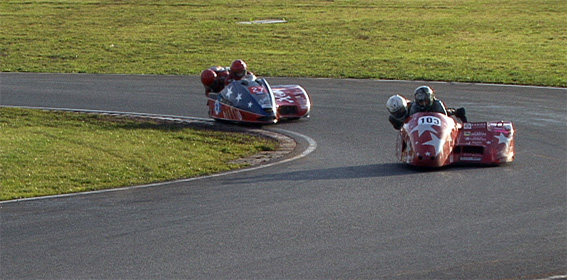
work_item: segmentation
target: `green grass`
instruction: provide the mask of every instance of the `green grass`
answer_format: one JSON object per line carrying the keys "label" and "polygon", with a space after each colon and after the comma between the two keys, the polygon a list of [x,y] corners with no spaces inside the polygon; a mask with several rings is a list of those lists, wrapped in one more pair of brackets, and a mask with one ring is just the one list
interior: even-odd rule
{"label": "green grass", "polygon": [[277,142],[236,132],[223,132],[184,126],[179,124],[161,123],[100,115],[10,108],[0,108],[0,200],[59,194],[103,189],[199,176],[238,168],[244,165],[229,162],[262,151],[277,149]]}
{"label": "green grass", "polygon": [[[228,65],[235,58],[245,59],[255,73],[262,76],[287,76],[456,81],[560,86],[567,87],[567,1],[563,0],[337,0],[302,1],[290,0],[203,0],[189,1],[105,0],[39,1],[3,0],[0,5],[0,71],[36,72],[158,74],[193,75],[214,64]],[[262,25],[242,25],[237,22],[259,19],[285,19],[289,23]]]}

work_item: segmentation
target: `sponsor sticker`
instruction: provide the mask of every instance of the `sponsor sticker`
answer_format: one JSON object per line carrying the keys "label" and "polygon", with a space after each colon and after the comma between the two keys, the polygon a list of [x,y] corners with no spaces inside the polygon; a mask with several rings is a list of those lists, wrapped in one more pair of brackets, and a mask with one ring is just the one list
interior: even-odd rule
{"label": "sponsor sticker", "polygon": [[476,157],[467,156],[463,156],[459,158],[463,161],[476,161],[474,162],[482,161],[482,158]]}
{"label": "sponsor sticker", "polygon": [[466,131],[462,134],[467,137],[486,137],[487,135],[487,133],[483,131],[476,131],[472,132],[470,131]]}
{"label": "sponsor sticker", "polygon": [[469,129],[485,128],[487,127],[487,123],[483,122],[479,122],[475,123],[464,123],[463,128],[466,129],[471,130]]}

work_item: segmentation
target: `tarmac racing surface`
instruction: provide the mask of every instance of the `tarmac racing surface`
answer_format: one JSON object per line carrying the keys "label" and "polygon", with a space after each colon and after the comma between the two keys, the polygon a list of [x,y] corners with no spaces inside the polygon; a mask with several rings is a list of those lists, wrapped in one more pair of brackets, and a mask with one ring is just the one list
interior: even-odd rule
{"label": "tarmac racing surface", "polygon": [[[241,172],[103,192],[0,203],[0,273],[4,279],[343,279],[564,279],[567,274],[567,110],[567,89],[455,83],[287,78],[266,78],[270,84],[301,84],[313,98],[312,118],[262,127],[268,131],[282,133],[297,140],[295,151],[276,164]],[[469,121],[510,120],[516,125],[516,159],[513,163],[496,167],[462,166],[430,170],[411,168],[397,161],[395,154],[396,133],[388,122],[384,103],[393,93],[411,97],[414,89],[423,84],[431,85],[448,107],[466,107]],[[197,76],[175,76],[0,73],[0,105],[100,110],[207,118],[204,91]]]}

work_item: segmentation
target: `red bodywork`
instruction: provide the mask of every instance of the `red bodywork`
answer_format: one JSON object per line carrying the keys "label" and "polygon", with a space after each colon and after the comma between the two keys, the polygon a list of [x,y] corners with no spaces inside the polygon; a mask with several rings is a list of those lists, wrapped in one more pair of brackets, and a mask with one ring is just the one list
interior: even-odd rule
{"label": "red bodywork", "polygon": [[274,94],[276,103],[277,105],[278,119],[296,119],[308,116],[310,112],[311,105],[311,101],[309,96],[302,86],[296,85],[278,85],[276,86],[272,86],[272,90]]}
{"label": "red bodywork", "polygon": [[443,114],[427,112],[429,113],[417,113],[408,118],[400,132],[397,143],[396,155],[401,161],[415,166],[438,167],[459,163],[471,163],[491,165],[497,165],[514,161],[515,156],[514,133],[514,125],[508,121],[490,122],[459,123],[453,118]]}

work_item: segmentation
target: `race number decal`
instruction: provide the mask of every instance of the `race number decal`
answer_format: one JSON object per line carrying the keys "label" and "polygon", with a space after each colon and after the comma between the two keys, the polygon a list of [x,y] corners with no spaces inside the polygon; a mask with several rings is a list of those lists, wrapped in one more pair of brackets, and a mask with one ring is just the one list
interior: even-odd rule
{"label": "race number decal", "polygon": [[441,121],[439,118],[431,116],[423,116],[425,117],[420,117],[418,120],[418,125],[428,125],[441,126]]}
{"label": "race number decal", "polygon": [[251,86],[253,87],[249,87],[249,90],[251,94],[262,94],[266,93],[266,92],[263,87],[259,86]]}

